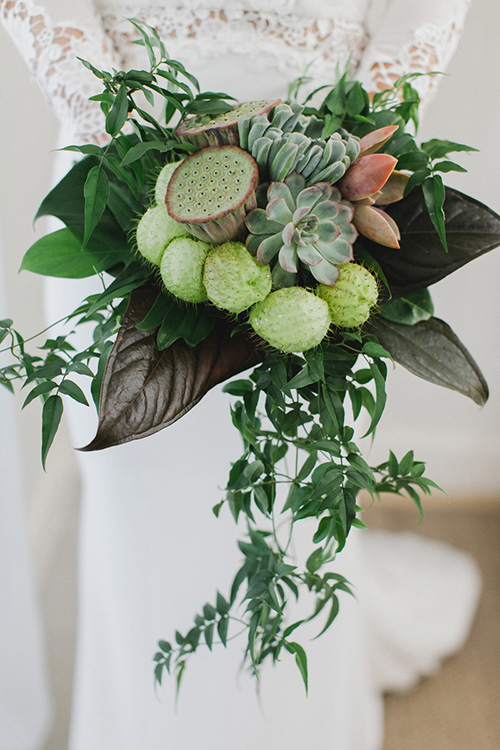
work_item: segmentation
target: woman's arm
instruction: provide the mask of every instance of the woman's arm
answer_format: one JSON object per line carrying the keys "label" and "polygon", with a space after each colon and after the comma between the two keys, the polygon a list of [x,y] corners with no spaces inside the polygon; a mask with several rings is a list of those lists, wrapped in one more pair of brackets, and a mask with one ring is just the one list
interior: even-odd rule
{"label": "woman's arm", "polygon": [[[391,86],[396,78],[411,72],[445,71],[457,47],[463,28],[471,0],[386,0],[384,9],[373,26],[371,40],[365,50],[356,75],[364,84],[369,92],[374,93]],[[439,84],[440,75],[415,78],[412,83],[419,93],[424,107],[429,103]]]}
{"label": "woman's arm", "polygon": [[78,142],[100,141],[104,128],[103,116],[98,103],[88,101],[89,97],[100,92],[101,86],[95,77],[82,64],[77,57],[92,61],[98,67],[109,70],[120,65],[109,39],[104,32],[92,2],[85,0],[50,0],[38,5],[32,0],[0,0],[0,19],[25,60],[31,72],[64,126]]}

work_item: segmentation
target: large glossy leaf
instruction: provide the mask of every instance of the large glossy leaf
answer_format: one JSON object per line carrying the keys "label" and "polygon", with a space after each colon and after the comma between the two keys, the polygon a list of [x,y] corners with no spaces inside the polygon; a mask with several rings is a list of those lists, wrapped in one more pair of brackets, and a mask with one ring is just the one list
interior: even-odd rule
{"label": "large glossy leaf", "polygon": [[447,188],[444,208],[446,219],[445,223],[448,246],[448,253],[444,250],[429,217],[421,189],[416,187],[405,199],[386,208],[401,230],[400,250],[386,248],[362,238],[360,242],[380,264],[394,297],[399,297],[426,287],[438,281],[470,261],[500,245],[500,216],[483,204],[453,189]]}
{"label": "large glossy leaf", "polygon": [[24,255],[21,266],[21,270],[28,270],[34,273],[56,277],[73,278],[83,278],[111,268],[122,262],[127,263],[131,260],[132,256],[128,250],[125,237],[120,234],[104,234],[98,230],[92,236],[91,240],[86,248],[82,250],[82,241],[76,235],[82,235],[81,227],[61,229],[42,237],[31,246]]}
{"label": "large glossy leaf", "polygon": [[182,340],[178,340],[168,348],[159,352],[156,343],[157,330],[139,331],[135,325],[144,318],[157,296],[157,290],[152,287],[143,287],[133,292],[116,341],[109,358],[102,384],[99,412],[99,423],[96,437],[83,450],[94,451],[151,435],[173,423],[199,402],[202,397],[215,385],[256,364],[261,358],[252,341],[241,333],[231,337],[231,325],[222,316],[208,337],[192,349]]}
{"label": "large glossy leaf", "polygon": [[382,346],[390,353],[394,360],[416,375],[430,382],[459,392],[467,396],[479,405],[483,405],[488,397],[488,386],[478,366],[468,351],[451,329],[444,321],[434,317],[411,326],[398,324],[377,316],[372,318],[367,329],[374,333]]}
{"label": "large glossy leaf", "polygon": [[[97,156],[88,156],[77,162],[63,178],[48,194],[42,202],[36,214],[35,219],[45,216],[54,216],[58,218],[67,226],[84,226],[85,218],[84,203],[84,188],[88,175],[92,168],[100,164]],[[100,219],[99,228],[103,231],[120,231],[119,226],[111,213],[107,210]]]}

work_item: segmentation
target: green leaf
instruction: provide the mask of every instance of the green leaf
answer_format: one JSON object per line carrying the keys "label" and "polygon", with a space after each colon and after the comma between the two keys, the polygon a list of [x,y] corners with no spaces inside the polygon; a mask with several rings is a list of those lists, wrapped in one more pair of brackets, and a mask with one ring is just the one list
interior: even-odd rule
{"label": "green leaf", "polygon": [[[84,196],[83,189],[89,173],[91,169],[100,164],[100,160],[94,156],[88,156],[76,163],[60,182],[52,189],[42,202],[35,217],[35,221],[39,218],[47,215],[58,217],[67,227],[84,226],[85,217]],[[99,229],[114,232],[118,229],[115,219],[106,211],[101,219]]]}
{"label": "green leaf", "polygon": [[422,190],[429,215],[443,247],[447,251],[447,245],[445,225],[445,216],[443,208],[445,197],[445,190],[442,179],[439,175],[435,175],[426,178],[422,184]]}
{"label": "green leaf", "polygon": [[433,169],[440,172],[447,173],[451,171],[454,172],[466,173],[467,169],[456,163],[452,161],[447,160],[441,161],[433,165]]}
{"label": "green leaf", "polygon": [[407,296],[392,300],[380,306],[379,313],[385,319],[398,323],[406,325],[413,325],[421,321],[429,319],[434,313],[434,308],[431,296],[427,288],[412,293]]}
{"label": "green leaf", "polygon": [[88,402],[81,388],[74,382],[67,379],[64,379],[59,386],[59,392],[69,396],[76,401],[87,406],[88,406]]}
{"label": "green leaf", "polygon": [[131,148],[123,158],[121,162],[121,166],[126,166],[143,157],[148,151],[155,150],[159,152],[171,151],[173,146],[178,145],[175,141],[171,140],[169,141],[149,140],[149,141],[137,143]]}
{"label": "green leaf", "polygon": [[37,385],[37,386],[30,391],[24,402],[22,406],[23,409],[31,402],[36,398],[41,395],[45,394],[58,387],[56,382],[49,380],[45,380]]}
{"label": "green leaf", "polygon": [[120,85],[113,104],[106,117],[105,124],[106,132],[113,137],[118,135],[126,121],[128,112],[127,86],[123,81]]}
{"label": "green leaf", "polygon": [[301,674],[304,683],[306,694],[308,694],[308,675],[307,656],[302,646],[298,643],[285,641],[284,646],[290,653],[295,655],[295,660]]}
{"label": "green leaf", "polygon": [[457,143],[446,140],[432,139],[421,144],[421,148],[433,159],[441,158],[452,152],[477,152],[477,149],[464,144]]}
{"label": "green leaf", "polygon": [[217,624],[217,631],[223,645],[226,646],[227,644],[227,638],[229,623],[228,617],[224,616],[219,621]]}
{"label": "green leaf", "polygon": [[81,153],[85,155],[92,155],[99,156],[103,154],[103,148],[102,148],[95,144],[86,144],[81,146],[75,145],[70,145],[57,150],[64,151],[70,151],[77,152]]}
{"label": "green leaf", "polygon": [[312,451],[303,464],[297,476],[297,481],[304,481],[314,468],[316,464],[317,460],[317,455],[316,451]]}
{"label": "green leaf", "polygon": [[215,624],[216,623],[212,622],[206,626],[204,630],[204,635],[205,641],[210,651],[212,650],[213,640],[214,634]]}
{"label": "green leaf", "polygon": [[109,195],[109,180],[107,175],[100,163],[89,171],[84,187],[85,211],[85,216],[83,246],[84,248],[97,225],[106,207]]}
{"label": "green leaf", "polygon": [[216,604],[217,612],[221,615],[226,615],[229,610],[230,606],[228,602],[225,599],[220,592],[217,592],[216,599]]}
{"label": "green leaf", "polygon": [[154,672],[155,678],[158,684],[161,685],[164,666],[164,663],[158,663],[155,668]]}
{"label": "green leaf", "polygon": [[459,392],[467,396],[479,405],[483,405],[488,397],[488,389],[485,379],[473,358],[448,325],[435,317],[412,326],[403,326],[374,316],[368,326],[395,360],[414,374],[428,381]]}
{"label": "green leaf", "polygon": [[42,465],[45,470],[46,459],[60,423],[63,411],[63,403],[61,397],[57,395],[52,395],[48,397],[43,406],[42,413],[42,444],[41,449]]}
{"label": "green leaf", "polygon": [[91,246],[83,250],[81,242],[70,229],[64,228],[39,238],[28,250],[24,256],[20,270],[26,270],[43,275],[68,278],[82,278],[94,275],[119,263],[126,256],[127,248],[120,243],[118,238],[114,242],[100,233],[94,233]]}
{"label": "green leaf", "polygon": [[222,390],[226,393],[236,396],[242,396],[246,393],[253,392],[253,384],[248,380],[237,380],[235,381],[231,381],[223,386]]}

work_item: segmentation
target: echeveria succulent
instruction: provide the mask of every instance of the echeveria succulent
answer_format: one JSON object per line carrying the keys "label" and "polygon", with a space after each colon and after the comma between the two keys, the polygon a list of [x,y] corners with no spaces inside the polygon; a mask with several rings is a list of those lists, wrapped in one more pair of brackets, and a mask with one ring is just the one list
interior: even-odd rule
{"label": "echeveria succulent", "polygon": [[308,186],[324,180],[333,184],[345,174],[346,170],[359,154],[359,140],[345,131],[336,132],[326,141],[319,139],[321,128],[317,119],[305,117],[302,113],[302,106],[280,104],[268,113],[256,116],[240,118],[238,124],[241,147],[249,151],[258,163],[261,181],[282,181],[286,176],[294,171],[303,174]]}
{"label": "echeveria succulent", "polygon": [[178,222],[186,226],[190,233],[203,241],[222,242],[236,238],[243,228],[245,215],[256,206],[255,189],[258,178],[257,164],[250,154],[236,146],[221,146],[201,149],[182,161],[169,180],[165,201],[169,215]]}
{"label": "echeveria succulent", "polygon": [[295,282],[300,263],[305,265],[317,281],[332,286],[338,278],[337,265],[349,262],[353,256],[352,245],[357,236],[357,231],[351,222],[354,208],[341,200],[340,193],[324,181],[310,187],[306,187],[305,177],[294,173],[281,182],[270,183],[267,195],[267,209],[257,208],[248,215],[245,222],[250,233],[247,239],[247,247],[260,263],[271,263],[278,255],[278,261],[273,270],[273,280],[277,286],[290,286]]}

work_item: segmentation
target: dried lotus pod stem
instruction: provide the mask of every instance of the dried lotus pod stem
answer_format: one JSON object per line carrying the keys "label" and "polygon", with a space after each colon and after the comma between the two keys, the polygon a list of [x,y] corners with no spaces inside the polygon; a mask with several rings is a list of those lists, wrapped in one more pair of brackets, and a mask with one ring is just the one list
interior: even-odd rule
{"label": "dried lotus pod stem", "polygon": [[265,114],[281,103],[281,99],[276,100],[263,100],[239,103],[228,112],[212,118],[205,115],[200,115],[188,118],[182,121],[175,131],[180,140],[192,143],[200,148],[211,146],[232,145],[240,145],[240,140],[238,129],[238,121],[240,117],[250,117]]}

